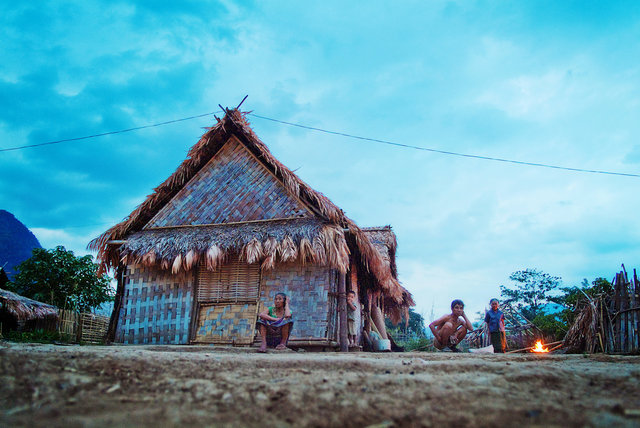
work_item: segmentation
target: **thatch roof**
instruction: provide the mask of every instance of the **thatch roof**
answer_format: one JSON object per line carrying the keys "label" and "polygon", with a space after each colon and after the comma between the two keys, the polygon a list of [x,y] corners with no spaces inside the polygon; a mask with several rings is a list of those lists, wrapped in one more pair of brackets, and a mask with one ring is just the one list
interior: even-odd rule
{"label": "thatch roof", "polygon": [[231,252],[239,253],[241,260],[251,263],[261,262],[264,269],[272,268],[276,260],[285,262],[292,261],[309,262],[334,265],[339,264],[344,255],[350,253],[346,246],[342,229],[332,225],[323,223],[315,219],[302,218],[293,220],[278,220],[198,226],[180,226],[150,229],[136,232],[129,236],[121,248],[121,254],[126,263],[159,264],[165,269],[171,268],[174,273],[183,270],[189,270],[202,260],[211,271],[221,264]]}
{"label": "thatch roof", "polygon": [[397,246],[397,242],[395,234],[392,230],[390,225],[382,227],[369,227],[363,228],[363,230],[374,246],[390,270],[394,278],[397,279],[397,274],[396,257],[395,257]]}
{"label": "thatch roof", "polygon": [[[151,264],[155,263],[174,270],[189,269],[199,260],[209,260],[212,267],[231,250],[238,252],[250,263],[264,257],[263,268],[271,268],[275,262],[296,259],[300,261],[311,260],[325,264],[342,272],[348,271],[350,251],[359,254],[361,264],[376,280],[375,286],[396,304],[406,308],[412,304],[409,293],[400,285],[390,267],[365,233],[322,193],[315,191],[275,158],[251,129],[244,113],[233,109],[208,130],[190,150],[188,156],[171,176],[155,189],[153,193],[124,220],[90,242],[89,249],[95,251],[103,269],[114,268],[124,259]],[[150,228],[145,226],[225,144],[232,137],[237,138],[284,186],[289,193],[300,201],[316,215],[316,222],[303,223],[302,230],[294,232],[299,223],[291,219],[281,222],[263,222],[269,225],[255,226],[259,223],[201,225],[169,228]],[[121,248],[109,242],[127,240]],[[349,248],[348,242],[353,242],[356,248]]]}
{"label": "thatch roof", "polygon": [[30,299],[7,290],[0,289],[0,302],[2,307],[8,314],[12,316],[18,321],[40,320],[51,319],[57,319],[58,315],[57,307],[31,299]]}

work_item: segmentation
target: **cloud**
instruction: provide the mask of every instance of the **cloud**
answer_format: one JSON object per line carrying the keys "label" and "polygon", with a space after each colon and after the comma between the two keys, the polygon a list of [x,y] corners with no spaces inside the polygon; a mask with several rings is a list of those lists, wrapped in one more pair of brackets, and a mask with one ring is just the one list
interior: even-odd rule
{"label": "cloud", "polygon": [[[248,93],[244,107],[261,115],[330,130],[442,150],[577,167],[631,172],[640,159],[637,141],[640,91],[637,8],[621,3],[608,7],[554,2],[492,6],[471,2],[340,5],[340,14],[332,4],[199,2],[129,2],[105,3],[69,1],[34,5],[24,3],[0,6],[0,55],[0,147],[11,147],[124,129],[215,111],[219,105],[234,106]],[[398,262],[402,282],[416,295],[419,311],[445,312],[452,297],[462,297],[471,312],[482,309],[514,270],[533,267],[561,277],[569,284],[610,274],[621,262],[632,263],[640,257],[636,246],[637,181],[442,155],[354,140],[273,123],[250,116],[254,129],[278,159],[337,204],[362,226],[391,224],[399,237]],[[80,252],[89,240],[130,213],[159,184],[172,173],[214,118],[207,117],[155,128],[27,150],[0,153],[0,205],[37,230],[46,247],[62,243]]]}

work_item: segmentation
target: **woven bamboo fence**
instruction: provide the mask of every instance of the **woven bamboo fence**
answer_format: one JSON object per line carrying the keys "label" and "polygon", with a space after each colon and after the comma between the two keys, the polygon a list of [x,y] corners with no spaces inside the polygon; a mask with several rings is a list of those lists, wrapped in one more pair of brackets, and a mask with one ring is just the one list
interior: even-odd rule
{"label": "woven bamboo fence", "polygon": [[82,343],[104,343],[107,333],[109,322],[109,317],[97,315],[89,313],[78,313],[74,311],[64,310],[60,310],[59,315],[59,322],[58,329],[59,333],[71,338],[74,341]]}

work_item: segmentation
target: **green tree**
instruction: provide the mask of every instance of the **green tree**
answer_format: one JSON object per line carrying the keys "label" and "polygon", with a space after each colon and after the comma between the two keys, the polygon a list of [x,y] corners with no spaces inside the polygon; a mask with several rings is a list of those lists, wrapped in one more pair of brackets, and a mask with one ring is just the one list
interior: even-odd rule
{"label": "green tree", "polygon": [[537,315],[541,314],[543,305],[552,301],[553,293],[559,286],[561,279],[535,269],[527,269],[522,271],[517,271],[511,274],[509,278],[515,283],[512,287],[500,285],[501,296],[505,301],[514,304],[517,309],[526,317],[532,321]]}
{"label": "green tree", "polygon": [[42,302],[51,304],[60,308],[81,311],[87,311],[113,299],[114,293],[110,285],[110,278],[105,275],[101,276],[97,275],[98,264],[94,263],[91,255],[76,257],[72,251],[67,251],[63,246],[59,246],[54,249],[48,250],[40,248],[34,249],[31,257],[17,266],[18,273],[9,287],[16,293]]}
{"label": "green tree", "polygon": [[544,314],[540,313],[534,317],[531,321],[537,328],[541,330],[547,341],[562,340],[568,330],[568,327],[561,314]]}
{"label": "green tree", "polygon": [[389,332],[399,331],[412,334],[417,337],[421,337],[425,336],[425,331],[424,318],[421,314],[417,313],[414,309],[410,308],[409,311],[409,320],[408,324],[405,329],[405,321],[404,316],[400,323],[396,326],[394,326],[389,319],[385,319],[385,326]]}
{"label": "green tree", "polygon": [[589,284],[587,278],[583,279],[580,287],[561,287],[562,294],[550,300],[561,305],[565,308],[560,316],[567,326],[571,326],[575,320],[576,316],[582,309],[587,302],[587,299],[593,299],[602,296],[611,296],[613,293],[613,286],[606,278],[598,277]]}

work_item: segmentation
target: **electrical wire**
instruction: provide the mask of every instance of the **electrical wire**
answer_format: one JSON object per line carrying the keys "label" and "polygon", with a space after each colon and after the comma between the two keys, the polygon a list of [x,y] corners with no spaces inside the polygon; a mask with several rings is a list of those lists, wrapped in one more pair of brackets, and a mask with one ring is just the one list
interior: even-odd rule
{"label": "electrical wire", "polygon": [[82,140],[104,136],[134,131],[154,127],[156,127],[173,123],[190,120],[215,114],[217,111],[189,117],[167,121],[159,123],[137,127],[91,135],[80,137],[66,139],[34,144],[16,147],[0,149],[0,152],[3,152],[31,148],[57,144],[66,142]]}
{"label": "electrical wire", "polygon": [[531,166],[579,172],[611,175],[640,178],[640,174],[614,172],[610,171],[596,170],[577,168],[515,160],[485,156],[468,154],[423,147],[399,143],[383,140],[365,137],[308,126],[284,121],[263,116],[250,112],[249,115],[262,119],[301,128],[320,132],[335,135],[394,146],[419,150],[448,155],[486,160]]}
{"label": "electrical wire", "polygon": [[[366,137],[340,132],[327,130],[320,128],[294,123],[259,115],[252,112],[246,113],[257,118],[304,129],[355,139],[394,146],[453,156],[507,163],[576,172],[599,174],[640,178],[640,174],[626,173],[578,168],[509,159],[463,153],[405,144],[384,140]],[[185,121],[207,116],[214,115],[220,111],[216,111],[198,115],[137,127],[74,138],[65,139],[41,143],[22,146],[0,149],[0,152],[18,150],[62,143],[66,142],[84,140],[103,136],[123,133]]]}

